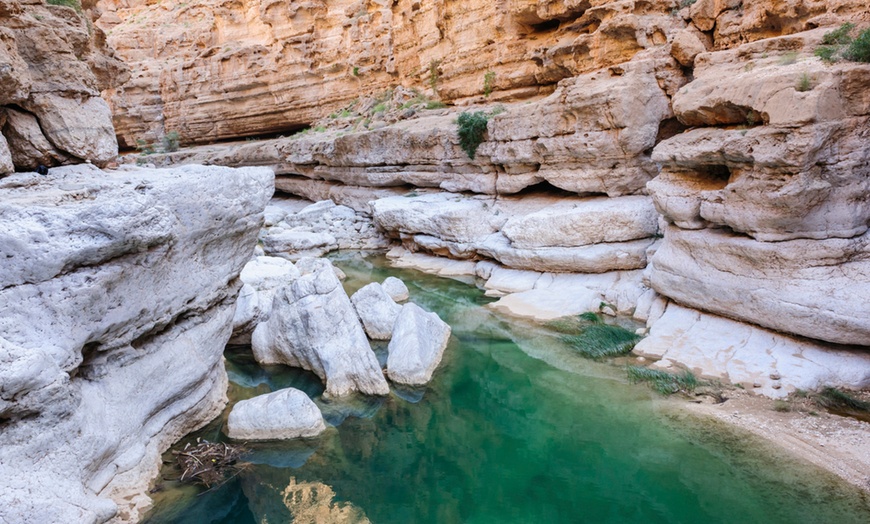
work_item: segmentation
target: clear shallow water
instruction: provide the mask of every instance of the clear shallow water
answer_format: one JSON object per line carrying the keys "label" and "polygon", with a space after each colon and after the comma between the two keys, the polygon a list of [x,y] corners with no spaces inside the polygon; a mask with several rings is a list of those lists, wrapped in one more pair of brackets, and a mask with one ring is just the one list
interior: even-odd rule
{"label": "clear shallow water", "polygon": [[[281,367],[259,368],[244,348],[227,350],[231,402],[290,386],[307,391],[321,406],[328,421],[336,426],[314,440],[252,445],[251,467],[219,489],[198,495],[198,489],[166,481],[146,522],[206,524],[370,522],[377,523],[700,523],[870,523],[870,502],[857,490],[812,466],[799,463],[762,443],[720,424],[680,415],[641,386],[627,385],[619,368],[577,358],[545,329],[503,322],[483,307],[489,300],[474,286],[413,271],[387,268],[383,258],[352,255],[335,260],[348,275],[348,292],[393,274],[408,283],[413,301],[437,313],[453,327],[453,338],[434,379],[425,391],[399,391],[384,399],[360,399],[331,405],[318,399],[324,388],[313,374]],[[225,416],[193,436],[219,441]]]}

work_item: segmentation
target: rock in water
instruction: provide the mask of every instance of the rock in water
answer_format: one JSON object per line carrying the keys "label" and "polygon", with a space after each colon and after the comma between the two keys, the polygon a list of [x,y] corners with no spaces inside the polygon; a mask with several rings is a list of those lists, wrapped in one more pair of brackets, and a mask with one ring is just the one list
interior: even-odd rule
{"label": "rock in water", "polygon": [[396,302],[402,302],[408,300],[409,296],[409,290],[402,280],[395,277],[387,277],[382,284],[384,291]]}
{"label": "rock in water", "polygon": [[395,303],[382,286],[377,283],[370,283],[357,291],[351,298],[352,302],[368,336],[375,340],[390,340],[394,325],[402,307]]}
{"label": "rock in water", "polygon": [[252,336],[252,346],[256,360],[262,364],[284,364],[310,370],[326,381],[326,396],[338,397],[357,391],[365,394],[384,395],[389,394],[389,388],[349,298],[337,278],[330,262],[324,259],[311,259],[296,265],[304,274],[289,285],[278,290],[275,295],[269,320],[258,325]]}
{"label": "rock in water", "polygon": [[449,339],[451,328],[434,313],[426,312],[415,304],[409,303],[403,306],[395,325],[388,349],[387,374],[394,382],[411,385],[421,385],[427,383],[440,362]]}
{"label": "rock in water", "polygon": [[229,415],[227,425],[227,434],[232,439],[260,440],[288,439],[303,437],[311,437],[321,434],[326,428],[320,410],[304,392],[293,388],[288,388],[238,402],[232,409]]}

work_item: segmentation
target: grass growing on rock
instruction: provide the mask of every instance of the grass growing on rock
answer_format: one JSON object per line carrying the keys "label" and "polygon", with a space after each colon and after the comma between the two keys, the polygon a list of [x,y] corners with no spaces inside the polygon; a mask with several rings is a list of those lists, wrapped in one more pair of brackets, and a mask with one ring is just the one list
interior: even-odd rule
{"label": "grass growing on rock", "polygon": [[83,12],[82,7],[80,0],[46,0],[46,3],[50,5],[70,7],[80,14]]}
{"label": "grass growing on rock", "polygon": [[870,63],[870,28],[866,29],[859,33],[854,39],[852,35],[855,25],[847,22],[836,29],[825,34],[822,40],[823,45],[815,50],[815,55],[819,57],[826,62],[834,62],[841,58],[846,60],[866,63]]}
{"label": "grass growing on rock", "polygon": [[626,369],[630,383],[645,383],[660,394],[669,395],[680,392],[687,393],[694,391],[702,383],[689,371],[684,371],[680,373],[671,373],[666,371],[653,369],[640,366],[628,366]]}
{"label": "grass growing on rock", "polygon": [[563,334],[561,339],[584,358],[599,359],[623,355],[629,353],[640,339],[640,336],[620,326],[606,324],[598,313],[588,312],[577,316],[564,318],[549,322],[547,326]]}
{"label": "grass growing on rock", "polygon": [[863,401],[839,389],[830,387],[826,387],[817,394],[813,396],[814,401],[820,406],[830,410],[865,413],[870,414],[870,402]]}

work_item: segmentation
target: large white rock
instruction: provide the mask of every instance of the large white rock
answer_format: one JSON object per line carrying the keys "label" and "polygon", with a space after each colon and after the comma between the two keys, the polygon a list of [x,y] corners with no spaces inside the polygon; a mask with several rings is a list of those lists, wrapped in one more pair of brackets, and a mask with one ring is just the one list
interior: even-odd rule
{"label": "large white rock", "polygon": [[870,386],[870,351],[855,348],[851,349],[790,337],[743,323],[704,313],[670,303],[661,318],[653,324],[649,335],[636,345],[634,351],[640,355],[662,359],[657,365],[661,367],[669,367],[675,364],[686,367],[707,378],[714,378],[748,386],[759,385],[754,391],[773,398],[784,397],[798,389],[813,390],[826,386],[862,389]]}
{"label": "large white rock", "polygon": [[387,374],[392,381],[410,385],[421,385],[427,383],[440,362],[450,337],[451,328],[434,313],[425,311],[415,304],[409,303],[403,306],[396,322],[388,349]]}
{"label": "large white rock", "polygon": [[367,334],[371,338],[377,340],[390,340],[395,322],[402,308],[388,295],[383,287],[377,283],[370,283],[357,291],[350,299],[353,304]]}
{"label": "large white rock", "polygon": [[244,285],[240,291],[236,305],[236,310],[233,320],[233,334],[230,343],[245,344],[250,343],[251,334],[256,325],[267,320],[270,313],[274,295],[276,290],[298,278],[300,274],[292,262],[279,257],[257,256],[245,265],[239,277]]}
{"label": "large white rock", "polygon": [[230,438],[248,440],[266,440],[287,439],[317,436],[326,429],[321,412],[314,402],[302,391],[292,388],[287,388],[275,392],[240,401],[234,405],[228,417],[227,426],[227,434]]}
{"label": "large white rock", "polygon": [[395,277],[390,276],[385,279],[382,284],[384,290],[395,302],[402,302],[408,300],[409,296],[409,290],[403,281]]}
{"label": "large white rock", "polygon": [[329,261],[324,259],[313,259],[299,264],[303,275],[290,284],[278,290],[274,297],[269,321],[258,324],[252,335],[252,348],[257,361],[264,364],[283,364],[310,370],[326,382],[326,394],[335,397],[346,395],[356,391],[366,394],[385,395],[389,393],[389,388],[351,303]]}
{"label": "large white rock", "polygon": [[652,259],[649,278],[651,285],[657,292],[694,308],[760,325],[775,330],[840,344],[870,345],[870,301],[862,297],[870,297],[870,232],[852,239],[798,240],[779,242],[761,242],[722,230],[685,231],[675,227],[668,227],[664,241]]}
{"label": "large white rock", "polygon": [[121,509],[130,521],[150,502],[145,492],[161,463],[160,456],[172,442],[214,418],[223,409],[227,382],[222,353],[230,332],[239,273],[249,258],[272,187],[272,171],[260,168],[238,169],[195,166],[162,170],[132,168],[107,173],[90,166],[53,168],[48,176],[17,174],[0,180],[0,282],[0,411],[4,420],[0,440],[0,522],[104,522]]}

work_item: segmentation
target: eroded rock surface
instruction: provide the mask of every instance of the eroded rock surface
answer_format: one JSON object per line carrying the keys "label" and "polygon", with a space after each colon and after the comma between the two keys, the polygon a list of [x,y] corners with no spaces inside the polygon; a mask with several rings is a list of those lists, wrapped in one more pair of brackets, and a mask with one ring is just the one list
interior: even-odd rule
{"label": "eroded rock surface", "polygon": [[127,81],[130,77],[127,67],[114,57],[113,51],[106,45],[105,34],[92,23],[90,11],[75,10],[71,7],[50,5],[32,1],[4,0],[0,12],[0,129],[5,138],[0,140],[0,176],[15,170],[32,170],[41,164],[48,166],[86,161],[102,166],[117,157],[118,147],[109,106],[99,95],[102,90]]}
{"label": "eroded rock surface", "polygon": [[300,261],[301,276],[275,293],[269,321],[258,324],[252,335],[252,345],[255,357],[260,364],[284,364],[312,371],[326,382],[326,394],[335,397],[344,396],[355,391],[373,395],[387,395],[389,388],[351,303],[329,261],[324,259],[308,259],[304,264]]}
{"label": "eroded rock surface", "polygon": [[[160,466],[160,455],[175,440],[212,419],[224,407],[227,380],[221,353],[230,333],[239,273],[249,257],[262,219],[262,211],[272,193],[272,174],[269,170],[190,166],[168,170],[129,169],[104,172],[92,166],[56,167],[47,178],[32,174],[13,175],[0,182],[0,256],[4,261],[0,287],[0,425],[0,486],[0,520],[11,522],[103,522],[115,516],[118,521],[134,521],[148,501],[145,490]],[[207,197],[212,205],[199,205]]]}

